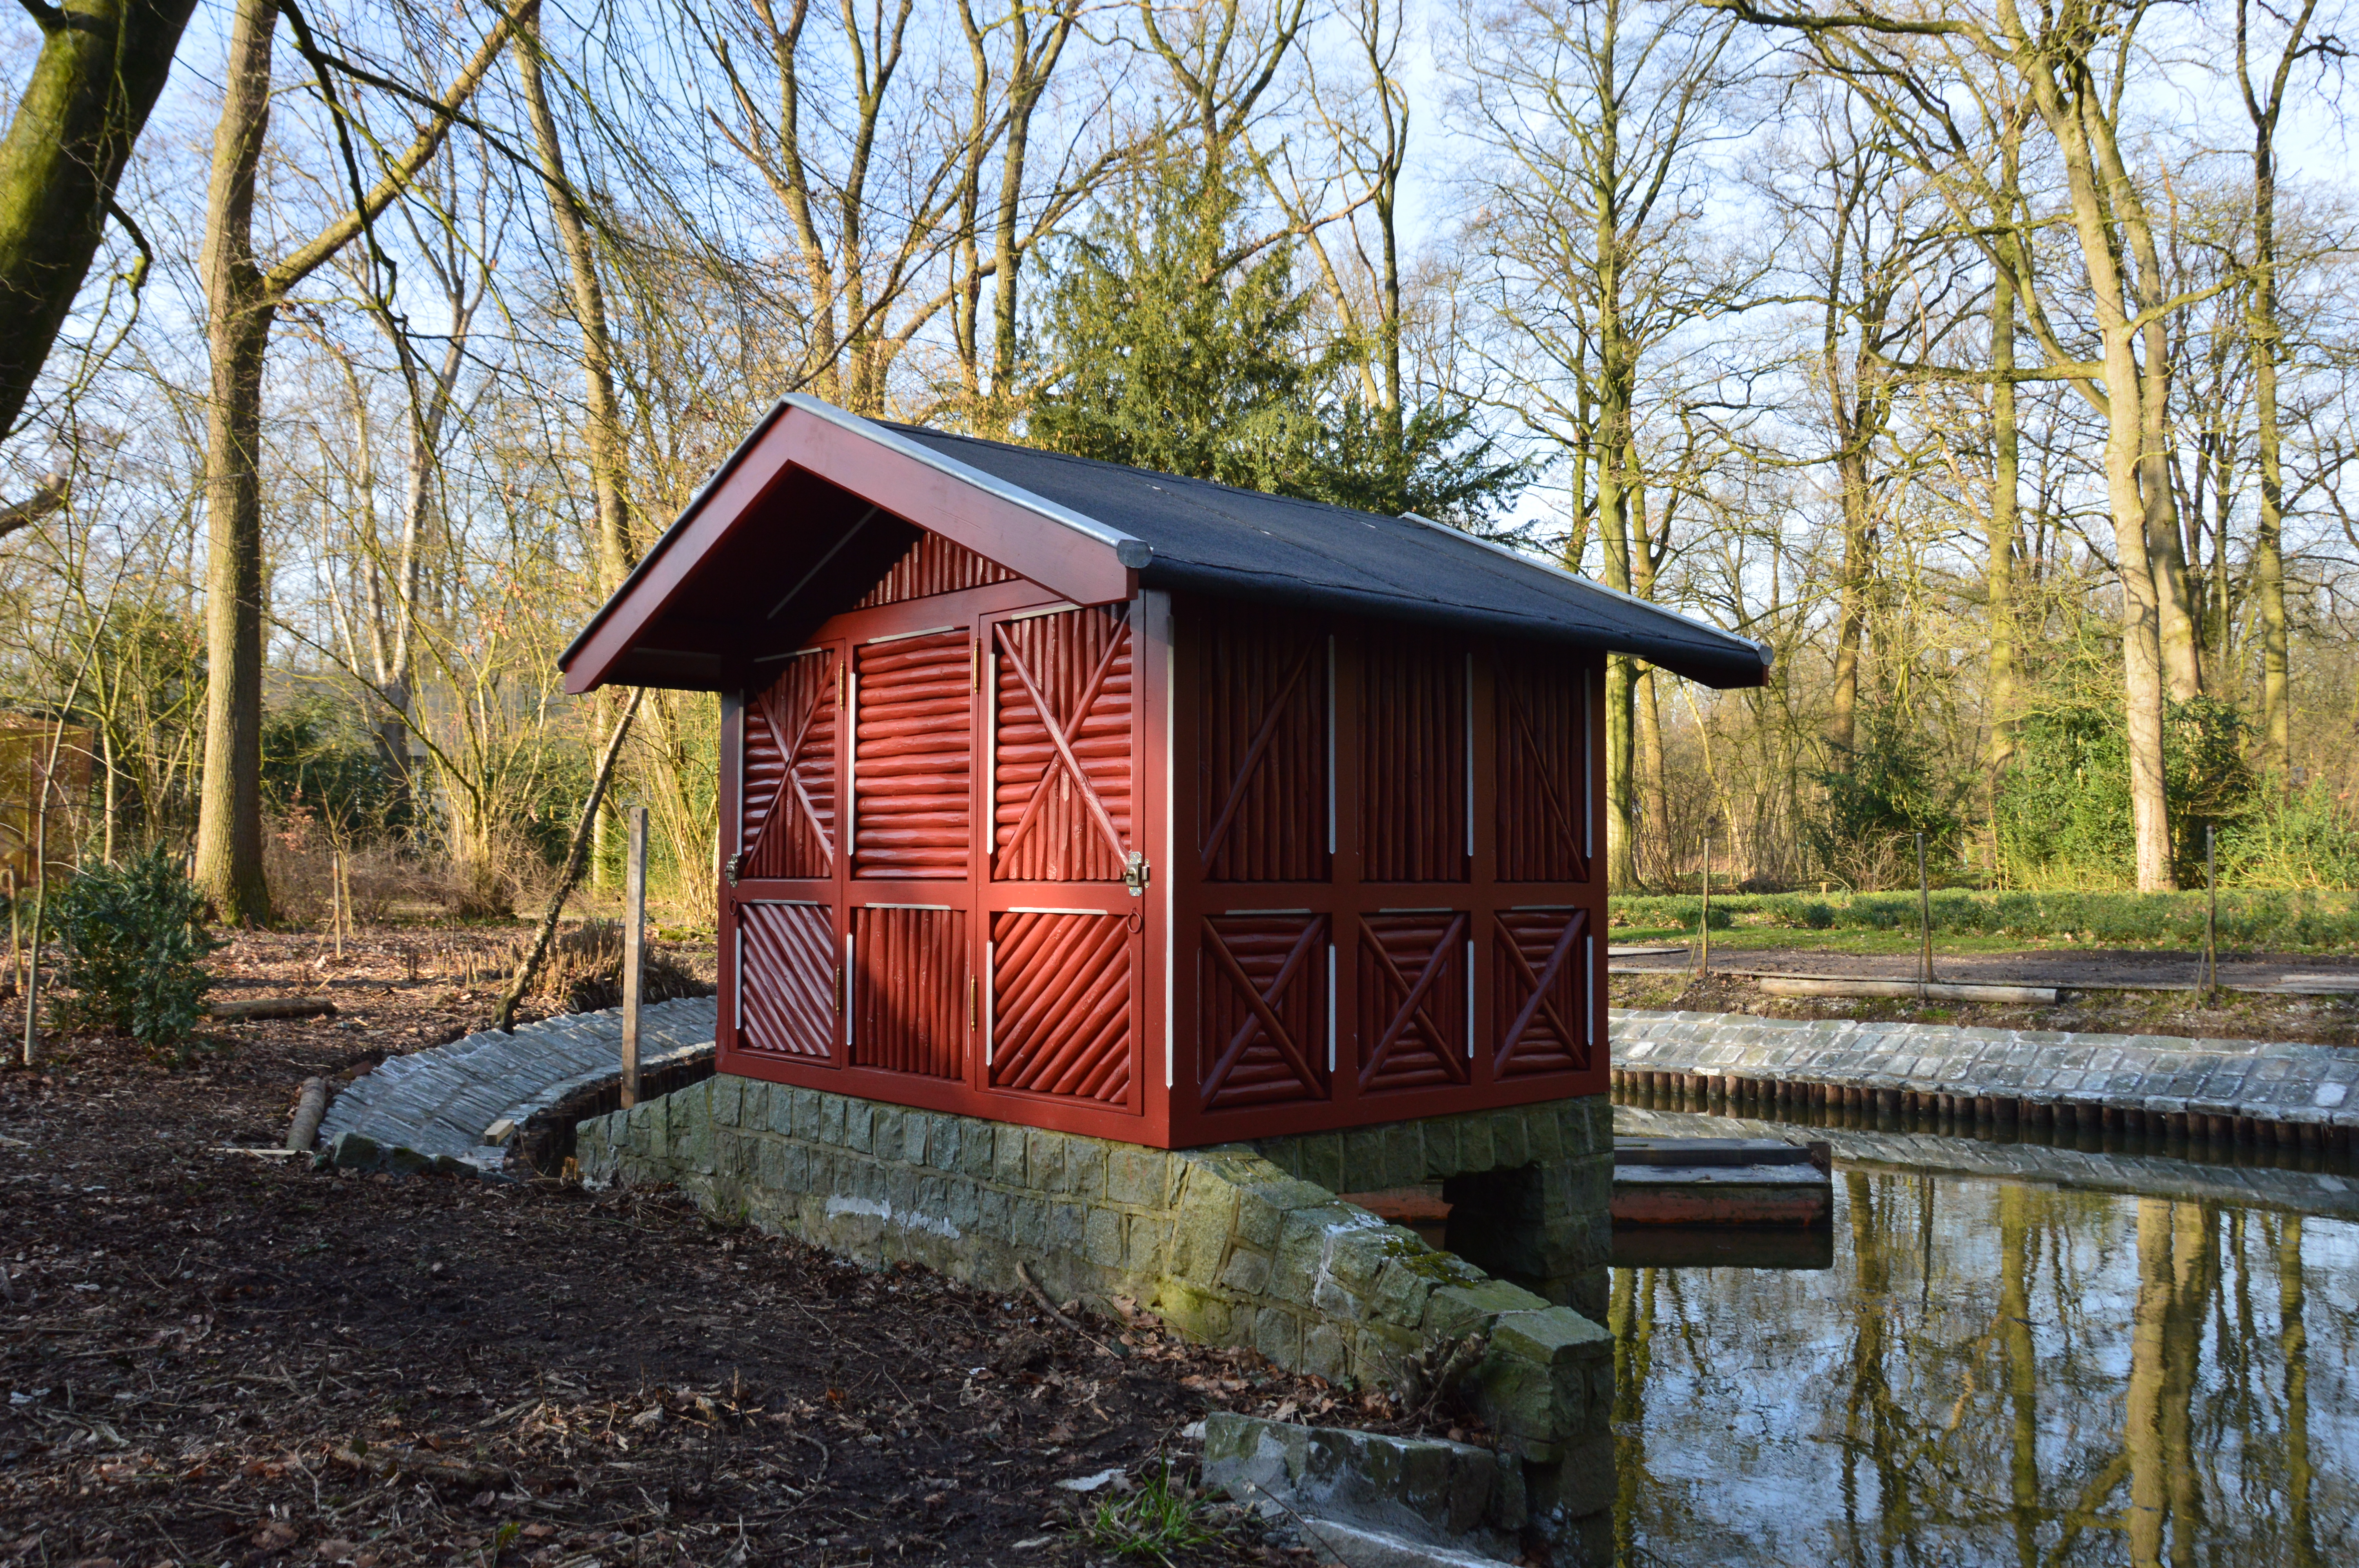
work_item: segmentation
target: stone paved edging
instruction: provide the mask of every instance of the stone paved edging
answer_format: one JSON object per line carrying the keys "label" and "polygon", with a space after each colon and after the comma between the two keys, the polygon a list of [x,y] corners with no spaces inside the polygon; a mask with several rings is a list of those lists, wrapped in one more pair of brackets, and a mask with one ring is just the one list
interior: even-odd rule
{"label": "stone paved edging", "polygon": [[1708,1091],[1783,1100],[1798,1088],[1833,1087],[1888,1097],[1890,1109],[1932,1096],[1991,1099],[2004,1117],[2059,1118],[2101,1109],[2165,1119],[2177,1130],[2191,1117],[2279,1126],[2309,1144],[2325,1140],[2344,1147],[2359,1122],[2359,1052],[2313,1044],[1823,1020],[1791,1020],[1729,1014],[1615,1010],[1609,1019],[1616,1087],[1641,1087],[1646,1074],[1686,1075],[1716,1081]]}
{"label": "stone paved edging", "polygon": [[[389,1058],[336,1096],[321,1126],[321,1140],[339,1163],[472,1172],[492,1178],[506,1174],[506,1148],[484,1142],[484,1130],[504,1118],[519,1127],[572,1093],[620,1076],[621,1010],[566,1014],[519,1026],[513,1034],[490,1030],[411,1054]],[[647,1005],[641,1013],[642,1071],[669,1070],[712,1049],[718,1018],[715,998],[690,998]]]}
{"label": "stone paved edging", "polygon": [[2150,1153],[2098,1153],[2039,1143],[1991,1141],[1922,1132],[1797,1124],[1750,1118],[1617,1106],[1614,1112],[1616,1135],[1691,1138],[1748,1137],[1826,1141],[1837,1158],[1846,1162],[2041,1184],[2069,1188],[2282,1210],[2313,1216],[2359,1220],[2359,1180],[2334,1173],[2207,1164]]}

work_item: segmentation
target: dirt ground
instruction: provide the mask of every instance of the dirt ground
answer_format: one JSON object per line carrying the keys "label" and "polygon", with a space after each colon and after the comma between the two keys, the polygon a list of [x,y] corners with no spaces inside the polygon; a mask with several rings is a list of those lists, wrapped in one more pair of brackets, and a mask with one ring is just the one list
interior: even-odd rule
{"label": "dirt ground", "polygon": [[[216,957],[224,997],[326,989],[340,1000],[335,1019],[217,1028],[179,1071],[116,1039],[52,1039],[40,1068],[0,1071],[0,1564],[132,1568],[178,1564],[503,1564],[848,1563],[1299,1563],[1309,1557],[1229,1507],[1195,1498],[1189,1423],[1218,1407],[1341,1424],[1396,1424],[1386,1400],[1278,1373],[1255,1357],[1189,1346],[1146,1318],[1063,1329],[1028,1301],[972,1291],[919,1271],[865,1273],[799,1244],[710,1224],[679,1196],[311,1172],[308,1162],[223,1151],[279,1142],[302,1078],[342,1075],[482,1026],[497,988],[485,958],[504,934],[372,936],[324,965],[313,936],[244,935]],[[1086,1498],[1054,1484],[1110,1470],[1121,1476]]]}
{"label": "dirt ground", "polygon": [[[2359,1046],[2359,994],[2310,995],[2223,991],[2209,1004],[2190,989],[2066,991],[2057,1005],[1919,1003],[1906,999],[1783,998],[1767,995],[1751,977],[1717,972],[1701,979],[1685,968],[1636,968],[1618,960],[1609,980],[1610,1006],[1736,1012],[1772,1017],[1930,1022],[2015,1029],[2299,1042]],[[2140,972],[2127,965],[2149,955],[2072,954],[2072,974],[2049,969],[2035,971],[1995,955],[1987,965],[1957,955],[1937,957],[1938,979],[2071,986],[2074,975],[2106,974],[2115,979]],[[1785,962],[1768,963],[1761,952],[1727,956],[1730,965],[1817,974],[1850,973],[1914,979],[1914,959],[1833,962],[1823,956],[1777,955]]]}

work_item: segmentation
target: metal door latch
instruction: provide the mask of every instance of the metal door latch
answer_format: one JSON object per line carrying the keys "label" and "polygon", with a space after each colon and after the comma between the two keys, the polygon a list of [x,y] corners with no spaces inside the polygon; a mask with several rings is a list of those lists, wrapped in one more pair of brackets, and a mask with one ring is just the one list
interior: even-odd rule
{"label": "metal door latch", "polygon": [[1142,897],[1151,876],[1150,866],[1143,853],[1133,850],[1126,855],[1121,879],[1131,897]]}

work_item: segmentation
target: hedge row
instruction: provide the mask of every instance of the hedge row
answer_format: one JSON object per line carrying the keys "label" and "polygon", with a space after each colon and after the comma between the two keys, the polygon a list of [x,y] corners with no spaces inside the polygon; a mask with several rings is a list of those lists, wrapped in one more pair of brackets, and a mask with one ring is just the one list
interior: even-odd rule
{"label": "hedge row", "polygon": [[[1930,894],[1931,922],[1936,934],[1979,934],[2027,938],[2071,936],[2108,944],[2201,945],[2206,900],[2201,892],[1982,892],[1945,889]],[[2218,935],[2223,946],[2284,948],[2359,947],[2359,894],[2307,891],[2237,891],[2220,893]],[[1788,893],[1715,896],[1710,903],[1714,929],[1738,925],[1818,929],[1916,930],[1919,904],[1916,893],[1832,895]],[[1616,928],[1694,928],[1702,902],[1695,895],[1612,897],[1608,924]]]}

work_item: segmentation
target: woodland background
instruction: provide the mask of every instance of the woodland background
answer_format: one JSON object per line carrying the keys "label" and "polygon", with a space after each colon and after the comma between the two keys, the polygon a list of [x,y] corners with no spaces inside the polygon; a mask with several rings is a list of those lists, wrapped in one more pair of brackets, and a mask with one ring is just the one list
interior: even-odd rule
{"label": "woodland background", "polygon": [[[479,0],[180,0],[172,77],[129,158],[90,270],[0,448],[0,687],[20,773],[52,741],[88,751],[90,788],[51,791],[52,830],[85,860],[182,847],[225,918],[317,918],[331,845],[349,854],[361,913],[428,895],[462,915],[506,913],[548,881],[619,703],[563,697],[554,656],[774,398],[800,389],[853,410],[1453,523],[1772,644],[1769,687],[1719,694],[1622,660],[1609,673],[1611,872],[1618,892],[1722,883],[1875,888],[1913,880],[1919,831],[1944,881],[2015,888],[2166,888],[2201,875],[2204,828],[2219,830],[2223,880],[2256,887],[2359,886],[2359,231],[2343,100],[2348,17],[2333,4],[1978,0],[1773,12],[1736,0],[544,0],[510,12]],[[630,735],[616,799],[651,808],[657,898],[676,921],[710,918],[716,703],[657,692]],[[28,4],[1,44],[16,127],[50,110],[31,83],[60,13]]]}

